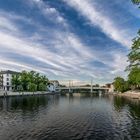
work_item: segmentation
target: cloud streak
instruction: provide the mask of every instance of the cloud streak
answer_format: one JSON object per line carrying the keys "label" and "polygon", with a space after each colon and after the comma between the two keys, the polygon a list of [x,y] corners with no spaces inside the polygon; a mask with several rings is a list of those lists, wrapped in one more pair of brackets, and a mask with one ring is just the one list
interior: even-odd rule
{"label": "cloud streak", "polygon": [[[127,60],[126,54],[122,48],[129,48],[129,42],[127,42],[125,38],[127,33],[125,29],[120,31],[121,27],[120,29],[108,16],[102,14],[102,11],[99,12],[91,1],[73,0],[65,1],[66,5],[64,6],[70,6],[77,10],[78,14],[82,15],[86,21],[90,21],[90,25],[86,25],[91,29],[91,31],[95,28],[99,28],[110,40],[112,46],[108,49],[106,48],[109,44],[99,44],[95,42],[89,43],[85,39],[81,38],[80,33],[74,32],[75,27],[71,23],[64,15],[65,14],[71,15],[70,13],[66,13],[60,12],[57,8],[50,5],[41,0],[30,0],[31,4],[28,8],[31,10],[33,9],[37,9],[35,15],[21,15],[16,12],[12,12],[12,15],[5,11],[0,11],[0,17],[1,21],[3,21],[0,25],[0,62],[1,68],[6,69],[11,69],[20,71],[24,69],[29,70],[34,70],[46,75],[52,79],[58,79],[62,81],[65,80],[72,79],[76,82],[84,81],[88,81],[92,78],[99,83],[104,83],[107,81],[111,82],[116,75],[124,75],[124,70],[127,64],[126,60]],[[113,48],[118,47],[118,50]],[[100,39],[104,41],[103,37]],[[89,34],[86,31],[85,34]],[[113,43],[117,43],[114,45]]]}
{"label": "cloud streak", "polygon": [[[97,10],[97,9],[93,3],[92,3],[88,0],[87,1],[83,0],[72,0],[66,1],[68,0],[62,0],[64,1],[69,5],[77,10],[79,13],[80,14],[86,17],[91,23],[92,24],[95,26],[99,27],[107,36],[121,44],[129,48],[130,46],[130,42],[131,40],[129,36],[127,36],[127,31],[126,31],[123,29],[116,26],[110,18],[104,15],[101,11]],[[130,40],[127,39],[129,38]]]}

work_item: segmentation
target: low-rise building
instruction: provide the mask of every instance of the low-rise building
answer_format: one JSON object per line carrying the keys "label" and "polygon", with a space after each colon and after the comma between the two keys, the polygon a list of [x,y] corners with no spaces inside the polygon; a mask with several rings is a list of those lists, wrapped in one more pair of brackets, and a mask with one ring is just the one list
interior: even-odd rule
{"label": "low-rise building", "polygon": [[56,80],[50,80],[48,86],[47,85],[48,90],[52,92],[56,92],[56,88],[60,87],[59,86],[59,82]]}
{"label": "low-rise building", "polygon": [[0,90],[9,91],[11,91],[13,89],[12,84],[12,75],[18,74],[18,72],[7,70],[5,71],[0,71]]}
{"label": "low-rise building", "polygon": [[106,84],[106,87],[109,88],[109,92],[114,92],[114,87],[113,83],[110,83]]}

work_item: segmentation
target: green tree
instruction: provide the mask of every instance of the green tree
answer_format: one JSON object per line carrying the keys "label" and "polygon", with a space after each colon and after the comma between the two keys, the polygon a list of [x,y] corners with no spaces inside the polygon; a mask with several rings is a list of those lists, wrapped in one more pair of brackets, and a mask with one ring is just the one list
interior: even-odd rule
{"label": "green tree", "polygon": [[30,77],[27,71],[22,71],[21,76],[20,74],[21,78],[20,76],[21,81],[21,85],[24,91],[27,91],[28,90],[28,86],[30,81]]}
{"label": "green tree", "polygon": [[15,91],[17,91],[19,86],[20,86],[21,82],[20,79],[20,75],[18,74],[14,74],[16,75],[12,75],[12,86],[13,86]]}
{"label": "green tree", "polygon": [[26,72],[28,71],[22,71],[18,76],[14,75],[12,78],[12,83],[15,88],[16,91],[18,86],[19,88],[20,86],[20,90],[25,91],[30,91],[32,90],[32,86],[33,88],[36,84],[36,89],[37,91],[42,90],[40,91],[45,90],[46,90],[47,84],[48,86],[48,81],[49,81],[47,77],[39,74],[40,73],[38,73],[34,71]]}
{"label": "green tree", "polygon": [[133,88],[140,88],[140,68],[136,67],[132,68],[132,70],[130,72],[128,76],[128,80],[130,84],[131,84]]}
{"label": "green tree", "polygon": [[130,83],[127,81],[126,80],[124,84],[124,88],[123,92],[130,90]]}
{"label": "green tree", "polygon": [[98,84],[96,84],[95,87],[100,87],[100,85]]}
{"label": "green tree", "polygon": [[33,83],[29,83],[28,86],[29,91],[33,92],[37,91],[37,85]]}
{"label": "green tree", "polygon": [[140,32],[139,30],[138,35],[134,40],[133,38],[133,42],[131,50],[128,56],[128,58],[130,63],[129,67],[131,71],[131,68],[137,67],[138,66],[139,68],[140,64]]}
{"label": "green tree", "polygon": [[40,83],[39,86],[39,91],[46,91],[47,87],[44,83]]}
{"label": "green tree", "polygon": [[[137,88],[139,88],[140,86],[140,31],[139,29],[137,37],[134,38],[133,41],[130,53],[128,55],[128,59],[130,63],[129,67],[128,65],[128,70],[130,71],[128,77],[128,82],[132,89]],[[132,0],[133,3],[138,5],[140,4],[140,0]]]}
{"label": "green tree", "polygon": [[132,0],[133,3],[139,5],[140,4],[140,0]]}
{"label": "green tree", "polygon": [[36,72],[35,71],[31,71],[27,73],[27,74],[29,78],[29,82],[34,83],[36,82],[34,82],[35,80],[35,76]]}
{"label": "green tree", "polygon": [[[130,53],[129,53],[128,57],[130,64],[129,68],[132,69],[130,68],[140,67],[140,31],[139,29],[137,37],[134,38],[133,41]],[[139,5],[140,5],[140,0],[132,0],[133,3]]]}
{"label": "green tree", "polygon": [[45,85],[47,85],[49,82],[48,78],[45,76],[41,76],[41,82]]}
{"label": "green tree", "polygon": [[116,77],[114,80],[114,87],[117,92],[122,92],[127,91],[129,86],[128,85],[128,84],[124,79],[120,77]]}
{"label": "green tree", "polygon": [[39,90],[39,85],[41,81],[41,78],[39,73],[35,73],[34,78],[34,82],[37,86],[37,90]]}

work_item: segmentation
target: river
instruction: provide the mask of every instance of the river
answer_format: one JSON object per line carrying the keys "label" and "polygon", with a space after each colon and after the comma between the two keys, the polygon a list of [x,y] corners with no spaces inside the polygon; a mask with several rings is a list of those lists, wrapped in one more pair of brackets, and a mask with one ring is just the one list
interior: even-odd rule
{"label": "river", "polygon": [[140,102],[136,101],[131,101],[123,98],[110,96],[95,96],[87,94],[74,94],[70,96],[68,95],[49,95],[31,96],[0,98],[0,140],[140,140]]}

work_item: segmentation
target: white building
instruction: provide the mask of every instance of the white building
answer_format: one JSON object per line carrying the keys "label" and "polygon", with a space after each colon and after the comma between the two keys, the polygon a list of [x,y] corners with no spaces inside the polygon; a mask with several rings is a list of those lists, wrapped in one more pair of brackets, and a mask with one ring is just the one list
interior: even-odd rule
{"label": "white building", "polygon": [[12,75],[19,73],[17,72],[8,70],[6,71],[0,71],[0,90],[9,91],[11,91],[13,89],[12,84]]}
{"label": "white building", "polygon": [[50,82],[48,86],[47,85],[48,90],[52,92],[56,92],[56,88],[59,87],[59,82],[56,80],[50,80],[52,81],[48,81]]}
{"label": "white building", "polygon": [[105,87],[109,88],[109,92],[112,93],[114,92],[114,87],[113,83],[110,83],[105,85],[107,86]]}
{"label": "white building", "polygon": [[114,85],[112,83],[109,90],[109,92],[112,92],[113,94],[114,90]]}

